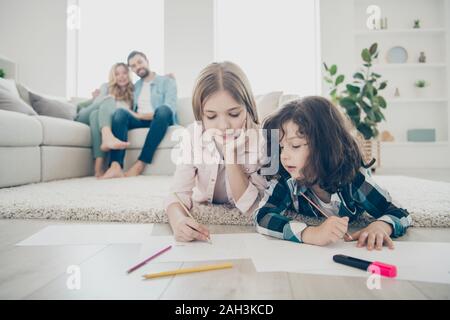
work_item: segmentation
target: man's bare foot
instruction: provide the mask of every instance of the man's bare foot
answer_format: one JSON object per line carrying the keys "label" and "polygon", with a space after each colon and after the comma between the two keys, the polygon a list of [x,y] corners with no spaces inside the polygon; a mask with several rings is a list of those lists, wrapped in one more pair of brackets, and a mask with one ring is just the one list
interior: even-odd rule
{"label": "man's bare foot", "polygon": [[104,159],[102,158],[96,158],[95,161],[95,177],[98,178],[99,178],[104,175],[105,171],[104,170]]}
{"label": "man's bare foot", "polygon": [[121,167],[120,167],[119,163],[115,162],[114,161],[111,165],[111,166],[100,179],[123,178],[121,177],[124,177],[124,174]]}
{"label": "man's bare foot", "polygon": [[127,177],[139,176],[142,173],[145,168],[146,163],[143,162],[139,160],[125,173],[126,178]]}
{"label": "man's bare foot", "polygon": [[110,137],[112,138],[104,138],[100,147],[101,150],[105,152],[107,152],[111,150],[115,150],[126,149],[129,145],[131,143],[122,141],[114,137]]}

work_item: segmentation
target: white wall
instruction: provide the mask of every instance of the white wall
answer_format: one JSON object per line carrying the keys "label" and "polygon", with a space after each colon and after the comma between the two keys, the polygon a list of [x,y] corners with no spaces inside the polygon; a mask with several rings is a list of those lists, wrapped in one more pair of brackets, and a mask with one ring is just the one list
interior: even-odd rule
{"label": "white wall", "polygon": [[66,90],[66,0],[41,0],[37,1],[23,0],[0,0],[0,56],[4,56],[18,63],[18,81],[28,86],[35,91],[51,95],[65,96]]}
{"label": "white wall", "polygon": [[[354,40],[353,36],[354,12],[353,0],[320,0],[320,17],[321,39],[321,46],[322,62],[326,62],[328,66],[335,64],[338,66],[338,73],[344,73],[347,80],[351,77],[354,65]],[[328,94],[328,85],[323,81],[322,90],[323,96]]]}
{"label": "white wall", "polygon": [[195,81],[201,69],[214,60],[214,42],[213,38],[214,32],[214,0],[165,0],[165,72],[170,73],[175,73],[177,81],[179,97],[191,96]]}
{"label": "white wall", "polygon": [[264,94],[268,92],[279,90],[289,94],[296,94],[302,96],[320,94],[320,84],[321,78],[319,69],[320,59],[318,40],[320,36],[318,29],[318,1],[314,0],[270,0],[266,1],[256,0],[216,0],[216,15],[215,56],[218,61],[229,60],[238,64],[244,71],[249,79],[254,94]]}

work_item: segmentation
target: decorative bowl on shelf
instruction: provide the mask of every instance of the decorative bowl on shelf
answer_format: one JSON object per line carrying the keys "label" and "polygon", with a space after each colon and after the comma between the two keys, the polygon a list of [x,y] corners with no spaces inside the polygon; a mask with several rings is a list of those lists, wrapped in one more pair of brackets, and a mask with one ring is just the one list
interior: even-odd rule
{"label": "decorative bowl on shelf", "polygon": [[408,59],[408,55],[407,50],[403,47],[399,46],[395,46],[395,47],[390,48],[387,53],[386,59],[388,63],[406,63]]}

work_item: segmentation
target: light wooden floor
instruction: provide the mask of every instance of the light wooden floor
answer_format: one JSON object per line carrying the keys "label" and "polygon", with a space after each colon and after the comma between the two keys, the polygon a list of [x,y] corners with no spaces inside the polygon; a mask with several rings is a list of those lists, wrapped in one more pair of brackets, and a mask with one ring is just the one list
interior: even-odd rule
{"label": "light wooden floor", "polygon": [[[48,225],[72,222],[29,220],[0,220],[0,299],[450,299],[450,285],[382,279],[381,290],[369,290],[366,285],[366,278],[312,275],[280,272],[276,273],[257,273],[251,260],[234,260],[232,269],[146,281],[141,280],[140,275],[145,273],[207,263],[209,262],[149,264],[134,274],[126,275],[125,272],[139,251],[139,245],[79,246],[18,247],[13,245]],[[412,228],[402,240],[409,241],[450,241],[450,229],[426,229]],[[66,284],[70,276],[66,271],[69,265],[80,265],[81,277],[81,290],[69,290]],[[226,233],[253,232],[253,227],[231,226],[210,226],[212,233]],[[166,235],[171,233],[169,226],[165,224],[156,224],[153,230],[154,235]]]}
{"label": "light wooden floor", "polygon": [[[382,279],[381,290],[369,290],[366,285],[366,278],[360,278],[289,273],[256,273],[251,260],[235,260],[233,269],[165,278],[149,281],[142,281],[140,277],[143,273],[207,263],[178,263],[148,264],[134,274],[126,275],[125,272],[139,251],[139,245],[79,246],[16,247],[16,243],[28,237],[48,225],[75,223],[66,221],[32,220],[0,220],[0,299],[450,299],[450,285]],[[402,241],[450,242],[450,229],[436,228],[410,228]],[[379,170],[376,174],[400,174],[441,181],[450,181],[450,170],[423,170],[408,171]],[[69,265],[79,266],[81,273],[81,290],[68,290],[67,283],[70,276],[66,271]],[[212,233],[227,233],[254,232],[253,227],[233,226],[209,226]],[[154,235],[163,235],[172,234],[168,224],[156,224],[153,230]]]}

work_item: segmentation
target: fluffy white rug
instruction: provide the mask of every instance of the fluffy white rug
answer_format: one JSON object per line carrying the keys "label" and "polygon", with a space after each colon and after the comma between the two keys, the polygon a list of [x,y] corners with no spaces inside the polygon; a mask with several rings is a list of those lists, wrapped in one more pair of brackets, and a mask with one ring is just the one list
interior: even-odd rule
{"label": "fluffy white rug", "polygon": [[[10,188],[0,189],[0,218],[22,218],[80,220],[135,222],[145,223],[152,222],[168,222],[162,207],[164,197],[168,192],[172,177],[164,176],[142,176],[133,178],[106,180],[97,180],[91,177],[34,184]],[[450,227],[450,183],[432,181],[400,176],[376,176],[375,178],[381,185],[389,190],[394,199],[409,211],[413,219],[413,225],[417,227]],[[194,208],[193,213],[200,222],[208,224],[223,224],[246,225],[252,224],[251,217],[244,216],[235,209],[224,206],[200,205]],[[368,216],[364,216],[353,224],[356,225],[365,224],[370,220]],[[308,219],[309,223],[318,223],[313,219]]]}

